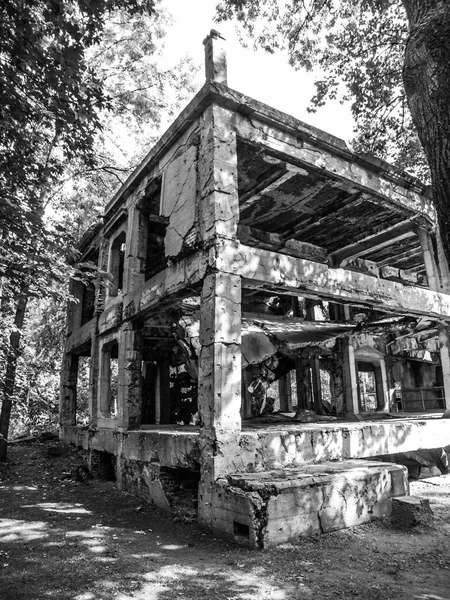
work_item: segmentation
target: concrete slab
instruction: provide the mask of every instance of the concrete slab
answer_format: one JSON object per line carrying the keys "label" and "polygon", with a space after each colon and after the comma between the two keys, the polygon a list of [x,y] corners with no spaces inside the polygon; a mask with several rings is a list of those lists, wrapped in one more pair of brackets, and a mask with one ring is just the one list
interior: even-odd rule
{"label": "concrete slab", "polygon": [[393,497],[408,495],[409,491],[406,467],[375,461],[356,460],[337,463],[329,462],[317,465],[306,465],[297,469],[280,469],[256,473],[237,473],[216,481],[212,497],[213,531],[215,535],[252,548],[266,548],[304,537],[321,534],[367,522],[372,519],[390,515]]}

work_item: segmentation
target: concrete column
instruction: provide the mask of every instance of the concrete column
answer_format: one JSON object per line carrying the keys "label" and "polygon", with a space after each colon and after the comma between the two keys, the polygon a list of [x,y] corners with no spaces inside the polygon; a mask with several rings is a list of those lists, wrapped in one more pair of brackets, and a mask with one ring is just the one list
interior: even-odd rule
{"label": "concrete column", "polygon": [[302,410],[310,410],[312,406],[311,371],[309,358],[301,358],[296,361],[296,371],[297,393],[297,413]]}
{"label": "concrete column", "polygon": [[63,426],[76,426],[77,395],[77,383],[79,356],[72,354],[66,354],[61,375],[60,417],[60,424]]}
{"label": "concrete column", "polygon": [[387,412],[390,410],[390,392],[387,373],[386,362],[384,358],[380,357],[379,369],[376,369],[375,374],[377,378],[377,390],[380,385],[380,397],[381,402],[379,405],[379,410]]}
{"label": "concrete column", "polygon": [[201,239],[206,242],[218,237],[230,239],[236,237],[239,218],[239,204],[237,170],[236,134],[232,126],[233,113],[224,108],[213,105],[206,109],[203,116],[204,122],[201,135],[198,165],[198,213],[199,231]]}
{"label": "concrete column", "polygon": [[214,273],[207,276],[204,281],[201,299],[200,320],[200,335],[201,351],[199,361],[199,392],[198,401],[202,424],[200,432],[201,468],[201,478],[199,488],[199,522],[203,527],[211,528],[213,518],[211,500],[212,487],[217,478],[235,469],[236,461],[239,456],[239,441],[241,426],[241,281],[239,276],[222,273]]}
{"label": "concrete column", "polygon": [[313,406],[315,411],[319,414],[323,414],[322,395],[321,387],[320,370],[320,360],[318,356],[313,356],[315,357],[311,357],[311,370],[313,390],[313,397],[314,401]]}
{"label": "concrete column", "polygon": [[342,344],[342,350],[344,391],[346,414],[347,418],[351,418],[355,415],[359,415],[358,388],[357,367],[355,359],[354,348],[349,340],[345,339]]}
{"label": "concrete column", "polygon": [[279,379],[279,385],[280,411],[287,412],[292,412],[292,398],[291,381],[291,377],[290,373],[288,373]]}
{"label": "concrete column", "polygon": [[445,293],[450,293],[450,271],[448,263],[445,254],[440,233],[439,228],[437,228],[436,233],[437,258],[438,268],[440,276],[440,280],[441,290]]}
{"label": "concrete column", "polygon": [[445,409],[450,409],[450,327],[441,326],[439,329],[439,342],[441,362],[443,376],[445,400]]}
{"label": "concrete column", "polygon": [[91,342],[91,359],[89,385],[90,394],[89,401],[89,423],[91,427],[97,427],[98,409],[98,385],[100,374],[100,353],[98,337],[94,336]]}
{"label": "concrete column", "polygon": [[142,267],[143,263],[141,256],[141,236],[140,211],[134,206],[128,211],[128,225],[126,237],[126,250],[124,270],[124,289],[128,292],[135,290],[139,286],[143,284],[145,279],[144,272]]}
{"label": "concrete column", "polygon": [[135,331],[130,328],[126,328],[121,332],[119,347],[119,375],[120,379],[118,403],[118,426],[126,429],[140,426],[141,421],[142,403],[141,342],[141,335],[139,331]]}
{"label": "concrete column", "polygon": [[111,379],[111,371],[110,367],[111,353],[102,346],[100,350],[99,365],[100,373],[98,391],[98,416],[104,418],[110,418],[109,409],[110,409],[109,402]]}
{"label": "concrete column", "polygon": [[417,231],[421,246],[429,286],[431,290],[438,291],[440,290],[439,278],[439,271],[436,260],[430,234],[426,230],[419,228]]}

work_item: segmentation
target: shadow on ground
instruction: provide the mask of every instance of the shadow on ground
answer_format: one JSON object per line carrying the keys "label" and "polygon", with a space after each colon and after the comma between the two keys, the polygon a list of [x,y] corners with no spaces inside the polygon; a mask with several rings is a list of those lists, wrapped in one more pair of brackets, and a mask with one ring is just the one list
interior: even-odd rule
{"label": "shadow on ground", "polygon": [[168,600],[173,598],[230,600],[352,598],[371,600],[404,599],[421,599],[450,600],[450,499],[450,478],[446,485],[418,484],[424,489],[429,488],[436,517],[433,528],[421,531],[398,531],[391,528],[388,522],[371,524],[291,544],[266,552],[251,551],[216,540],[192,524],[185,523],[128,495],[117,492],[113,483],[95,480],[80,482],[66,479],[68,470],[81,461],[80,456],[73,448],[57,458],[47,456],[45,443],[11,448],[9,464],[4,468],[0,491],[0,575],[2,600],[68,599],[73,600]]}

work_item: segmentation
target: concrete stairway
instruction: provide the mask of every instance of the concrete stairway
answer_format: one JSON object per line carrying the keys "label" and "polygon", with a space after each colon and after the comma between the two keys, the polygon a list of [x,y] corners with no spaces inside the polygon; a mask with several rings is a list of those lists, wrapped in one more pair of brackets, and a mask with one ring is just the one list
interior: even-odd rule
{"label": "concrete stairway", "polygon": [[216,482],[212,499],[213,529],[214,535],[254,548],[265,548],[297,539],[303,536],[310,536],[364,523],[374,518],[390,515],[392,498],[405,495],[409,493],[407,468],[400,465],[364,460],[350,460],[341,462],[327,462],[261,472],[230,475]]}

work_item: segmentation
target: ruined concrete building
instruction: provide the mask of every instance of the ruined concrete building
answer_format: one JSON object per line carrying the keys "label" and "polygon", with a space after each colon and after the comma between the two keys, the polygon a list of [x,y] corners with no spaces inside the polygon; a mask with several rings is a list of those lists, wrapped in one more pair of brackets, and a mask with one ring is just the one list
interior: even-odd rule
{"label": "ruined concrete building", "polygon": [[[214,30],[205,41],[207,81],[106,207],[103,224],[87,233],[80,244],[81,262],[95,262],[103,282],[92,286],[72,281],[72,294],[79,300],[70,306],[61,398],[61,438],[88,450],[91,463],[113,471],[119,487],[168,510],[196,514],[199,524],[218,535],[257,548],[362,522],[389,513],[391,497],[408,494],[406,467],[381,460],[391,455],[450,445],[449,420],[439,418],[450,405],[449,279],[429,192],[421,183],[379,159],[353,154],[343,141],[228,88],[223,40]],[[85,368],[89,369],[89,424],[80,424],[77,397]]]}

